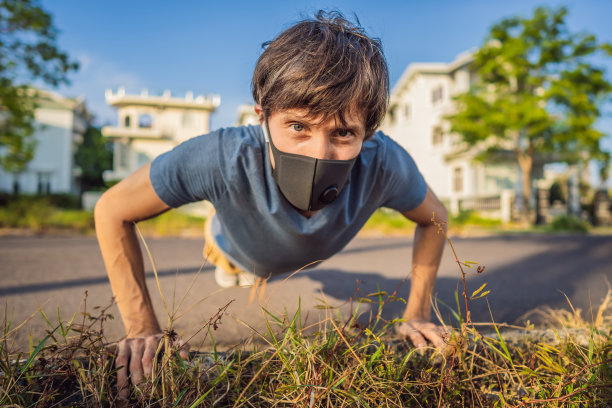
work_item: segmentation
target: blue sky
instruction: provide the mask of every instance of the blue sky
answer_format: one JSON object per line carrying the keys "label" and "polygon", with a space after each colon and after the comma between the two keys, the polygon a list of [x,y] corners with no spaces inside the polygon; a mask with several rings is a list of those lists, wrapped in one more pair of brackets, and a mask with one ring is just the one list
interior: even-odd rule
{"label": "blue sky", "polygon": [[[370,35],[381,38],[389,65],[392,87],[410,62],[449,62],[458,54],[481,44],[490,26],[503,17],[516,14],[528,16],[537,5],[567,5],[570,11],[568,21],[571,31],[592,31],[600,40],[612,42],[612,30],[608,21],[612,13],[612,2],[607,0],[545,1],[514,0],[404,1],[259,1],[122,1],[42,0],[43,7],[53,15],[55,25],[59,28],[58,45],[81,63],[80,71],[71,75],[72,84],[58,89],[64,95],[85,97],[99,124],[116,123],[116,112],[104,102],[104,89],[125,86],[128,92],[135,93],[146,87],[150,93],[161,93],[165,88],[182,97],[190,89],[197,94],[220,94],[221,106],[212,117],[212,128],[232,125],[236,120],[238,104],[251,103],[250,81],[255,62],[261,51],[261,43],[268,40],[303,17],[311,15],[318,9],[337,9],[349,17],[355,13]],[[612,134],[612,121],[601,121],[605,131]],[[608,64],[608,78],[612,79],[612,64]]]}

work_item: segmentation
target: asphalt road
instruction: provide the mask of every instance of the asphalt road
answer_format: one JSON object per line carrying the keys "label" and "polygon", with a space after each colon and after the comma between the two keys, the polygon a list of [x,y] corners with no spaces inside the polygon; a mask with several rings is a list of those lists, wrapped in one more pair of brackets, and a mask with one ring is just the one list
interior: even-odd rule
{"label": "asphalt road", "polygon": [[[486,281],[491,292],[487,297],[495,321],[513,323],[521,320],[524,314],[539,307],[569,308],[565,295],[586,319],[590,319],[608,289],[607,281],[612,282],[612,236],[526,236],[471,238],[454,238],[453,243],[461,260],[475,261],[487,266],[485,272],[479,275],[469,268],[468,287],[469,294]],[[0,306],[5,313],[0,318],[14,326],[33,316],[17,333],[15,347],[27,348],[30,332],[35,340],[43,337],[46,324],[37,309],[40,305],[51,321],[57,322],[58,307],[63,321],[69,320],[75,312],[82,319],[84,292],[88,291],[87,310],[95,315],[94,307],[108,305],[112,295],[96,240],[88,237],[5,237],[0,237]],[[203,239],[148,239],[170,312],[177,311],[174,326],[183,338],[189,338],[195,348],[209,348],[211,343],[203,327],[220,308],[230,303],[217,329],[212,331],[215,341],[222,348],[258,339],[266,330],[266,319],[272,328],[278,326],[257,302],[249,304],[250,289],[221,289],[214,283],[212,267],[202,266]],[[302,271],[285,281],[286,276],[273,278],[267,285],[264,302],[268,312],[276,316],[293,315],[300,304],[303,324],[317,323],[329,312],[321,308],[324,302],[337,307],[347,316],[350,311],[350,301],[358,281],[362,295],[382,290],[392,293],[410,270],[412,243],[410,238],[357,238],[340,253],[311,270]],[[459,283],[459,270],[449,247],[444,253],[435,290],[443,317],[450,322],[450,310],[442,304],[455,305],[454,293]],[[167,315],[154,279],[151,264],[145,255],[148,286],[152,294],[157,315],[162,324],[166,323]],[[125,333],[116,305],[108,310],[116,318],[105,323],[104,330],[108,339],[117,340]],[[470,308],[474,321],[491,321],[486,299],[472,301]],[[385,307],[383,316],[388,319],[401,316],[404,305],[393,301]],[[363,322],[376,304],[360,306]],[[400,288],[399,295],[406,298],[409,288],[409,280]]]}

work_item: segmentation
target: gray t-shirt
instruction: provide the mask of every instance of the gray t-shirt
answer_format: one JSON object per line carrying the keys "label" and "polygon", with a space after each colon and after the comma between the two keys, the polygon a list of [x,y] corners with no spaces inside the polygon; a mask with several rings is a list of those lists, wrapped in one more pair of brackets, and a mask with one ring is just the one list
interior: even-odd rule
{"label": "gray t-shirt", "polygon": [[261,126],[247,126],[221,129],[189,140],[156,158],[151,164],[150,177],[155,192],[164,203],[175,208],[190,202],[209,200],[217,210],[212,225],[213,234],[219,247],[237,266],[263,277],[297,270],[314,261],[325,260],[342,249],[357,233],[377,208],[388,207],[403,212],[416,208],[424,199],[427,187],[411,156],[391,138],[379,131],[365,142],[350,175],[349,183],[332,203],[308,218],[300,214],[281,194],[272,175],[272,169]]}

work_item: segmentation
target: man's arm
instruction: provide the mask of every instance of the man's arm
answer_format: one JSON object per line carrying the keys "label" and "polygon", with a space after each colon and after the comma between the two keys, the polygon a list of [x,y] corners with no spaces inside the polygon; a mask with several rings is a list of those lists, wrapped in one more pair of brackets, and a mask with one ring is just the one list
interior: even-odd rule
{"label": "man's arm", "polygon": [[426,346],[426,338],[439,348],[444,348],[441,328],[430,321],[431,299],[439,266],[445,243],[445,236],[439,232],[438,226],[431,220],[435,213],[435,220],[441,223],[446,232],[447,212],[445,207],[428,187],[425,199],[417,208],[403,213],[407,218],[417,223],[414,239],[410,295],[408,299],[407,306],[403,316],[406,322],[398,327],[398,331],[409,338],[416,347]]}
{"label": "man's arm", "polygon": [[140,337],[161,332],[160,327],[156,319],[145,280],[143,259],[133,223],[159,215],[170,208],[158,198],[154,191],[149,178],[149,163],[104,193],[96,205],[95,210],[96,233],[113,292],[125,326],[127,337]]}
{"label": "man's arm", "polygon": [[[126,329],[127,338],[118,343],[115,365],[121,367],[117,373],[117,387],[120,398],[129,398],[128,380],[137,385],[145,377],[151,375],[152,363],[158,343],[163,336],[154,312],[145,279],[142,255],[134,227],[134,223],[157,215],[166,211],[170,208],[158,198],[152,187],[149,176],[150,164],[147,164],[103,194],[95,208],[96,233],[113,292]],[[184,344],[180,357],[187,358],[188,344]]]}

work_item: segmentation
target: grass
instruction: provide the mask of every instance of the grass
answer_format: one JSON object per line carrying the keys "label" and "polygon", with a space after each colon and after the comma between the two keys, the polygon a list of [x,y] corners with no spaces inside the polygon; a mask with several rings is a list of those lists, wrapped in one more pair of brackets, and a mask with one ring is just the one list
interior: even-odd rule
{"label": "grass", "polygon": [[[95,226],[93,212],[74,208],[57,207],[48,197],[26,196],[9,202],[5,205],[0,207],[0,229],[22,229],[36,234],[59,233],[66,232],[95,236]],[[204,218],[190,215],[177,211],[169,211],[155,218],[140,222],[139,227],[146,236],[153,237],[176,236],[199,237],[203,235],[203,228]]]}
{"label": "grass", "polygon": [[[200,332],[208,333],[213,341],[213,349],[206,352],[193,352],[188,362],[181,360],[171,345],[177,336],[173,328],[182,299],[175,310],[166,310],[168,319],[164,342],[167,352],[159,348],[152,378],[132,389],[130,405],[160,407],[269,407],[273,406],[328,407],[605,407],[612,398],[612,289],[591,321],[584,319],[578,310],[567,311],[546,309],[535,311],[542,323],[539,331],[530,323],[523,327],[507,328],[492,321],[478,324],[471,321],[469,309],[472,302],[484,302],[490,295],[485,286],[470,289],[465,275],[484,272],[484,267],[474,262],[461,261],[448,241],[458,264],[460,291],[456,293],[456,304],[450,309],[453,321],[442,322],[451,333],[444,353],[432,348],[416,350],[393,334],[392,328],[398,319],[385,321],[382,311],[391,302],[405,302],[396,295],[401,283],[393,293],[378,292],[367,294],[356,293],[350,300],[350,312],[343,316],[338,309],[323,302],[317,306],[326,311],[326,318],[314,325],[305,326],[299,301],[295,314],[272,312],[261,291],[259,298],[267,329],[264,333],[252,332],[266,344],[246,349],[239,345],[221,354],[214,345],[214,329],[231,304],[225,305],[202,326],[187,336],[186,340]],[[98,308],[93,315],[88,312],[86,295],[82,310],[65,319],[59,313],[53,318],[39,311],[47,326],[47,335],[39,341],[32,340],[29,353],[11,351],[11,340],[24,324],[15,327],[5,314],[3,335],[0,339],[0,405],[31,407],[78,406],[111,406],[115,404],[113,350],[104,334],[104,323],[110,318],[108,307]],[[369,316],[360,311],[366,303],[375,307]],[[434,301],[434,309],[441,322],[441,314]],[[160,288],[163,304],[168,305]],[[541,335],[548,329],[549,336]]]}
{"label": "grass", "polygon": [[[74,233],[94,236],[95,232],[93,213],[79,209],[71,196],[24,196],[17,199],[0,201],[0,229],[21,229],[37,234]],[[612,234],[612,228],[606,227],[591,228],[585,221],[569,216],[561,216],[554,219],[548,226],[527,226],[508,224],[504,225],[498,220],[487,218],[469,210],[450,217],[449,234],[455,235],[503,234],[522,233],[538,233],[549,234],[569,232],[573,233]],[[169,211],[159,216],[139,223],[139,227],[145,236],[152,237],[202,237],[204,218],[187,214],[179,211]],[[361,237],[384,236],[413,236],[415,224],[396,211],[382,208],[376,211],[369,219],[360,232]]]}

